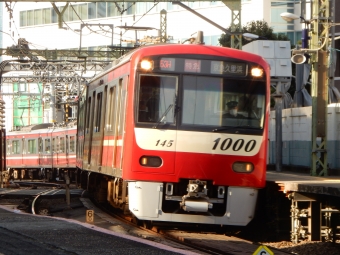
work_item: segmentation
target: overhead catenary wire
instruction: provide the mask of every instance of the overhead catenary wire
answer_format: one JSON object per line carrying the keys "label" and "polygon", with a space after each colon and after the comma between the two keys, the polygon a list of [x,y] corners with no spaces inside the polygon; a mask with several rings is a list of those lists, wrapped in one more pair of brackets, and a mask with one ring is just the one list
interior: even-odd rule
{"label": "overhead catenary wire", "polygon": [[[106,35],[100,34],[96,31],[92,29],[88,26],[87,27],[87,23],[84,22],[81,18],[77,12],[74,8],[72,4],[70,2],[70,5],[72,9],[78,18],[81,23],[86,26],[89,30],[90,31],[93,33],[95,33],[102,36],[110,38],[111,37]],[[118,33],[113,33],[116,35],[120,36],[120,34]],[[65,24],[67,23],[63,20],[63,21]],[[126,37],[129,38],[131,39],[131,37]]]}

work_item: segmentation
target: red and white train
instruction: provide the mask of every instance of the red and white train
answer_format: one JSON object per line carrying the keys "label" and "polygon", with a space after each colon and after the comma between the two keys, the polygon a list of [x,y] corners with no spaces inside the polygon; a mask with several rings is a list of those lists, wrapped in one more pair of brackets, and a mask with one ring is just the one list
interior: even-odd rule
{"label": "red and white train", "polygon": [[135,50],[113,63],[112,67],[95,77],[88,85],[79,101],[78,120],[77,163],[83,187],[92,192],[99,201],[107,200],[114,206],[127,209],[138,219],[147,222],[175,222],[246,226],[254,216],[258,190],[265,186],[270,79],[270,71],[267,62],[260,56],[229,48],[200,45],[174,45],[168,44],[142,47]]}
{"label": "red and white train", "polygon": [[67,171],[71,175],[75,172],[76,166],[76,132],[77,130],[76,123],[72,122],[67,125],[61,126],[55,126],[51,123],[40,124],[23,127],[20,130],[7,132],[6,137],[7,148],[6,151],[6,166],[9,171],[9,178],[14,180],[33,179],[41,179],[54,180],[63,179],[64,172]]}

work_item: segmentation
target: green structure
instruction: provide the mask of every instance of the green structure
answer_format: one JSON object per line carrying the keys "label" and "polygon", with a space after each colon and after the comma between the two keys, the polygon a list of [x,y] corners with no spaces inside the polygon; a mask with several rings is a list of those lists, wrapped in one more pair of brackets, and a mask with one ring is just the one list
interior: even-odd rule
{"label": "green structure", "polygon": [[42,92],[42,83],[14,83],[13,86],[13,126],[17,127],[43,123],[43,104],[41,103],[42,99],[41,90]]}

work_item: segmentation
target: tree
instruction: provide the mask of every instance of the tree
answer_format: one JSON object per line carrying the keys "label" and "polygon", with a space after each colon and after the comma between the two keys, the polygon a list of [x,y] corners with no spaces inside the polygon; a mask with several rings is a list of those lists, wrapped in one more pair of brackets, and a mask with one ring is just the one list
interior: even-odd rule
{"label": "tree", "polygon": [[[244,26],[243,26],[241,34],[242,33],[251,33],[257,35],[266,39],[267,40],[273,40],[290,41],[288,37],[284,34],[281,33],[277,34],[274,33],[272,28],[270,27],[269,26],[267,22],[263,20],[259,20],[257,21],[253,21],[249,22]],[[224,47],[231,47],[231,36],[226,34],[222,34],[219,40],[220,45]],[[291,96],[293,96],[295,92],[295,80],[292,80],[292,82],[288,92]],[[251,42],[242,37],[242,45],[245,45]],[[274,106],[274,101],[272,98],[271,102],[271,106]],[[274,93],[274,89],[275,88],[271,87],[271,93]],[[293,73],[295,73],[295,65],[293,65]],[[231,32],[231,26],[226,29]]]}
{"label": "tree", "polygon": [[[259,20],[257,21],[253,21],[249,22],[244,26],[243,27],[241,33],[251,33],[267,39],[268,40],[276,40],[289,41],[289,39],[286,35],[281,33],[277,34],[273,32],[273,29],[269,26],[267,22],[263,20]],[[226,34],[222,34],[219,40],[220,45],[226,47],[231,47],[231,36]],[[242,39],[242,45],[245,45],[251,41],[249,41],[245,40],[243,36]],[[231,32],[231,26],[226,29],[230,32]]]}

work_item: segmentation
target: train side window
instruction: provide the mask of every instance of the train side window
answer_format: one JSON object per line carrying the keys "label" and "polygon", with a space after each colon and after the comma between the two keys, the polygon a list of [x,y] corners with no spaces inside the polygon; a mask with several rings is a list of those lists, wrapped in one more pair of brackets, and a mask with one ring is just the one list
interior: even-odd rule
{"label": "train side window", "polygon": [[69,137],[67,134],[65,139],[66,145],[66,153],[69,153]]}
{"label": "train side window", "polygon": [[55,140],[55,150],[58,154],[60,146],[59,141],[59,137],[57,136]]}
{"label": "train side window", "polygon": [[52,138],[52,151],[54,154],[55,150],[55,138]]}
{"label": "train side window", "polygon": [[12,143],[12,154],[20,154],[20,144],[19,140],[13,140]]}
{"label": "train side window", "polygon": [[115,124],[117,128],[117,133],[118,135],[122,135],[123,117],[125,114],[124,104],[125,92],[122,87],[123,83],[123,79],[120,79],[119,82],[119,86],[117,96],[117,120],[115,120]]}
{"label": "train side window", "polygon": [[26,154],[26,141],[24,137],[21,142],[21,143],[22,148],[21,146],[22,154]]}
{"label": "train side window", "polygon": [[50,139],[45,139],[45,153],[50,153],[51,151],[51,147],[50,149],[51,144]]}
{"label": "train side window", "polygon": [[7,149],[6,151],[6,155],[10,155],[11,151],[11,143],[8,139],[6,142]]}
{"label": "train side window", "polygon": [[60,141],[59,152],[64,153],[65,151],[65,137],[60,137],[60,140],[59,143]]}
{"label": "train side window", "polygon": [[33,154],[37,153],[36,150],[37,149],[36,146],[36,139],[28,139],[28,154]]}
{"label": "train side window", "polygon": [[69,137],[70,139],[70,152],[75,152],[75,136],[71,136]]}
{"label": "train side window", "polygon": [[112,131],[114,130],[115,114],[116,91],[116,87],[111,87],[109,92],[108,109],[108,119],[106,127],[108,131]]}
{"label": "train side window", "polygon": [[100,132],[101,124],[101,119],[102,103],[102,92],[101,92],[97,94],[96,101],[96,112],[94,127],[94,132]]}
{"label": "train side window", "polygon": [[43,152],[43,142],[42,138],[38,138],[38,143],[39,147],[38,148],[38,152],[41,153]]}
{"label": "train side window", "polygon": [[91,115],[90,117],[91,109],[91,99],[93,98],[89,97],[88,102],[87,111],[86,118],[86,122],[85,133],[87,134],[89,132],[90,124],[90,119]]}

